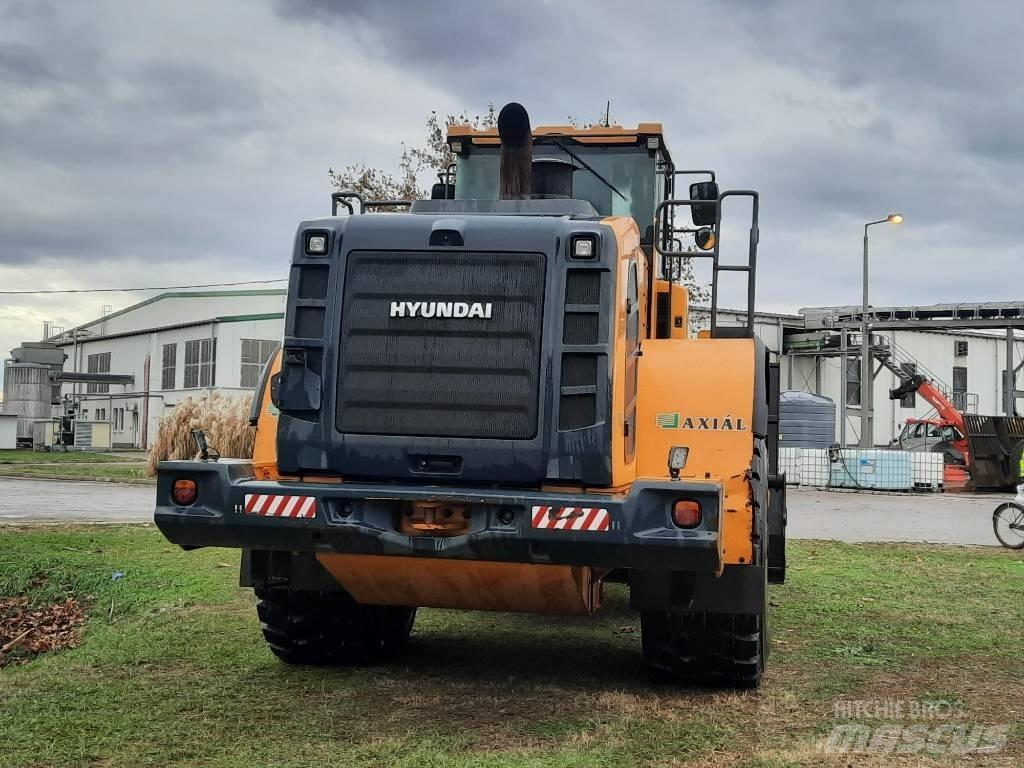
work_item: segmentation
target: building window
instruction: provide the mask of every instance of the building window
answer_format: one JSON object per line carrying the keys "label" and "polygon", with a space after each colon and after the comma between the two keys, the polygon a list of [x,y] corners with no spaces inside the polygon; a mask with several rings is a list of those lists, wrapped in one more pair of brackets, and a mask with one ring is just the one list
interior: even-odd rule
{"label": "building window", "polygon": [[161,389],[166,390],[173,390],[175,386],[176,372],[176,357],[177,343],[163,345],[162,350],[162,364]]}
{"label": "building window", "polygon": [[967,366],[953,366],[952,389],[952,398],[954,406],[959,410],[965,411],[968,410],[966,399],[967,389]]}
{"label": "building window", "polygon": [[113,408],[113,430],[119,432],[124,431],[124,418],[125,408]]}
{"label": "building window", "polygon": [[955,357],[966,357],[968,354],[968,340],[955,340],[954,343],[955,348],[954,353]]}
{"label": "building window", "polygon": [[184,388],[211,387],[215,385],[215,369],[216,339],[204,339],[185,342],[184,381]]}
{"label": "building window", "polygon": [[859,358],[848,358],[846,366],[846,401],[847,405],[859,406],[861,403],[861,387],[860,364]]}
{"label": "building window", "polygon": [[952,388],[954,393],[966,394],[967,390],[967,368],[964,366],[954,366],[953,369]]}
{"label": "building window", "polygon": [[[87,356],[87,373],[110,373],[110,352],[103,352],[105,353],[91,354]],[[109,383],[87,383],[87,393],[109,393]]]}
{"label": "building window", "polygon": [[[912,391],[904,395],[900,399],[900,404],[902,408],[916,408],[916,392]],[[916,363],[901,363],[900,367],[911,377],[915,376],[917,372],[917,368]]]}
{"label": "building window", "polygon": [[259,377],[263,367],[273,354],[279,343],[271,340],[241,339],[241,360],[240,387],[247,388],[254,388],[258,385]]}
{"label": "building window", "polygon": [[106,421],[106,408],[96,408],[96,421]]}

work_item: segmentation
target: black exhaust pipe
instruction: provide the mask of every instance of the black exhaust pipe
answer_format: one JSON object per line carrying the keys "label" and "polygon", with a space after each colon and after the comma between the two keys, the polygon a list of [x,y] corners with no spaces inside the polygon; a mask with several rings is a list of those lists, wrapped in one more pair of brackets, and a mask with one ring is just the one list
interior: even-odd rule
{"label": "black exhaust pipe", "polygon": [[528,114],[523,106],[515,102],[504,105],[498,116],[498,131],[501,142],[500,171],[500,199],[527,200],[531,199],[532,152],[532,132]]}

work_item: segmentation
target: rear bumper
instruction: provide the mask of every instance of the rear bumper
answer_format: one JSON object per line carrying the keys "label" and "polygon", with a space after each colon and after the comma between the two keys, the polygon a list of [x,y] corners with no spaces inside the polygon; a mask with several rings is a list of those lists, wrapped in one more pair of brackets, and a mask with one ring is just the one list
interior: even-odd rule
{"label": "rear bumper", "polygon": [[[350,483],[319,483],[255,480],[249,462],[222,461],[218,462],[164,462],[159,465],[155,524],[171,542],[187,548],[210,546],[320,553],[372,554],[505,562],[639,568],[680,571],[718,571],[721,565],[719,547],[723,488],[714,482],[637,481],[626,494],[557,494],[526,490]],[[468,533],[451,536],[408,536],[397,530],[398,515],[407,502],[444,500],[467,507],[471,514]],[[534,507],[602,508],[610,520],[606,530],[548,529],[534,526]],[[303,509],[305,517],[264,516],[246,511],[246,497],[255,495],[314,497],[315,502],[299,502],[290,509]],[[695,529],[681,530],[671,521],[671,506],[678,498],[699,501],[703,519]],[[188,477],[199,483],[196,503],[182,508],[171,500],[173,482]]]}

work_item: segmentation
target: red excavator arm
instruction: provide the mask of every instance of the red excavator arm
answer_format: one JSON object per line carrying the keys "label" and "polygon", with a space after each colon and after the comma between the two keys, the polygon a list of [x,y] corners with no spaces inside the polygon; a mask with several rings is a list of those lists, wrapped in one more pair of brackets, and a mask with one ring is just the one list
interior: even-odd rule
{"label": "red excavator arm", "polygon": [[[925,399],[936,411],[940,419],[956,427],[961,436],[966,436],[966,428],[963,415],[936,385],[929,380],[925,379],[917,385],[917,393]],[[913,379],[925,378],[917,374]]]}
{"label": "red excavator arm", "polygon": [[911,374],[883,359],[883,364],[901,379],[902,384],[890,390],[890,398],[895,400],[911,393],[917,393],[936,410],[940,421],[956,428],[960,436],[953,444],[963,454],[965,463],[969,464],[966,425],[963,415],[934,383],[921,374]]}

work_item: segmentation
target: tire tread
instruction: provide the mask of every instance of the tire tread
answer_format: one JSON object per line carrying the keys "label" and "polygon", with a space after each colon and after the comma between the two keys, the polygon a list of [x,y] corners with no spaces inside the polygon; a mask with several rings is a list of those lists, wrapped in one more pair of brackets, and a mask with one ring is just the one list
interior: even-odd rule
{"label": "tire tread", "polygon": [[345,592],[296,591],[277,588],[257,589],[257,613],[266,643],[275,656],[289,664],[319,666],[365,664],[391,658],[406,645],[415,617],[416,608],[358,604]]}

